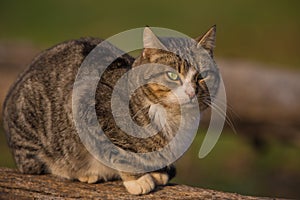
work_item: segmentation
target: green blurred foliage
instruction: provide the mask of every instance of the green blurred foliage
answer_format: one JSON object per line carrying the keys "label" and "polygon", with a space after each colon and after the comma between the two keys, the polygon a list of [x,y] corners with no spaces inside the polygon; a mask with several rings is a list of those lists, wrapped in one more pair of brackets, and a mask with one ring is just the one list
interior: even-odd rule
{"label": "green blurred foliage", "polygon": [[299,52],[300,48],[300,41],[299,37],[300,29],[300,1],[294,0],[282,1],[278,0],[270,1],[261,1],[257,0],[247,1],[230,0],[226,1],[200,1],[196,0],[184,1],[140,1],[136,0],[124,1],[111,0],[106,2],[93,0],[79,0],[75,1],[67,0],[55,1],[45,0],[41,1],[29,0],[25,1],[7,0],[0,0],[0,39],[13,39],[30,40],[44,47],[66,40],[86,36],[92,36],[105,38],[125,30],[138,27],[142,27],[146,25],[169,28],[182,32],[192,37],[198,37],[212,25],[217,24],[218,30],[216,55],[220,57],[243,58],[271,63],[278,65],[282,64],[294,67],[300,66]]}
{"label": "green blurred foliage", "polygon": [[5,167],[14,168],[15,166],[12,155],[8,147],[4,133],[4,132],[1,126],[0,129],[0,161],[0,167]]}

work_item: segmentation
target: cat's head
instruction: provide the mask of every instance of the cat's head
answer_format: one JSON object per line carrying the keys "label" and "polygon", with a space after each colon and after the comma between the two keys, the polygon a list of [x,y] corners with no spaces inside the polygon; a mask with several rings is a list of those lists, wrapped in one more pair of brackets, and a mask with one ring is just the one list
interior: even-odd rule
{"label": "cat's head", "polygon": [[[144,29],[143,40],[144,48],[140,56],[136,60],[133,66],[134,67],[145,64],[160,64],[160,65],[152,67],[149,65],[144,73],[144,77],[149,82],[143,89],[151,103],[164,105],[168,106],[179,102],[182,105],[190,105],[194,103],[197,98],[200,110],[204,110],[215,96],[219,86],[219,78],[220,80],[218,69],[213,59],[213,53],[215,45],[216,27],[212,26],[203,36],[199,37],[194,40],[186,38],[158,38],[148,27]],[[169,68],[161,66],[169,66]]]}

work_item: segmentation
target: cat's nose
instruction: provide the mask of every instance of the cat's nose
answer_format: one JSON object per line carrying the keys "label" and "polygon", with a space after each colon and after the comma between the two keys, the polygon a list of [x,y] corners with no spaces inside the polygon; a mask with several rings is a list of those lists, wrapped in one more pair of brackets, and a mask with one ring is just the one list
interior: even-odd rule
{"label": "cat's nose", "polygon": [[193,99],[195,96],[195,91],[193,90],[187,90],[185,91],[187,95],[188,95],[190,99]]}

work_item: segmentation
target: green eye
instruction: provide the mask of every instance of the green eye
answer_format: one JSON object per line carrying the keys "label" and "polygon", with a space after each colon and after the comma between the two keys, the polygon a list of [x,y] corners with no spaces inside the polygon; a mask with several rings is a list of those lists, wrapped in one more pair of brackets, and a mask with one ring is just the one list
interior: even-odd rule
{"label": "green eye", "polygon": [[167,76],[170,77],[168,78],[174,81],[179,80],[179,75],[175,73],[171,72],[167,72]]}

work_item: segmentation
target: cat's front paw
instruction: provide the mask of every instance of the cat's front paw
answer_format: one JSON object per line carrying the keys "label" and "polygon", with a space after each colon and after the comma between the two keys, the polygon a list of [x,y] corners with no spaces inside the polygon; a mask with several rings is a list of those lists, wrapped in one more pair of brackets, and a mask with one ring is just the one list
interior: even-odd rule
{"label": "cat's front paw", "polygon": [[78,177],[78,179],[80,182],[91,183],[96,183],[99,179],[97,175],[90,175],[88,176],[84,176]]}
{"label": "cat's front paw", "polygon": [[124,181],[123,183],[126,188],[128,192],[135,195],[146,194],[152,191],[155,187],[155,183],[151,175],[150,174],[146,174],[136,180]]}
{"label": "cat's front paw", "polygon": [[156,185],[166,185],[168,183],[169,179],[169,175],[165,173],[164,173],[155,172],[151,173],[151,175],[154,180]]}

